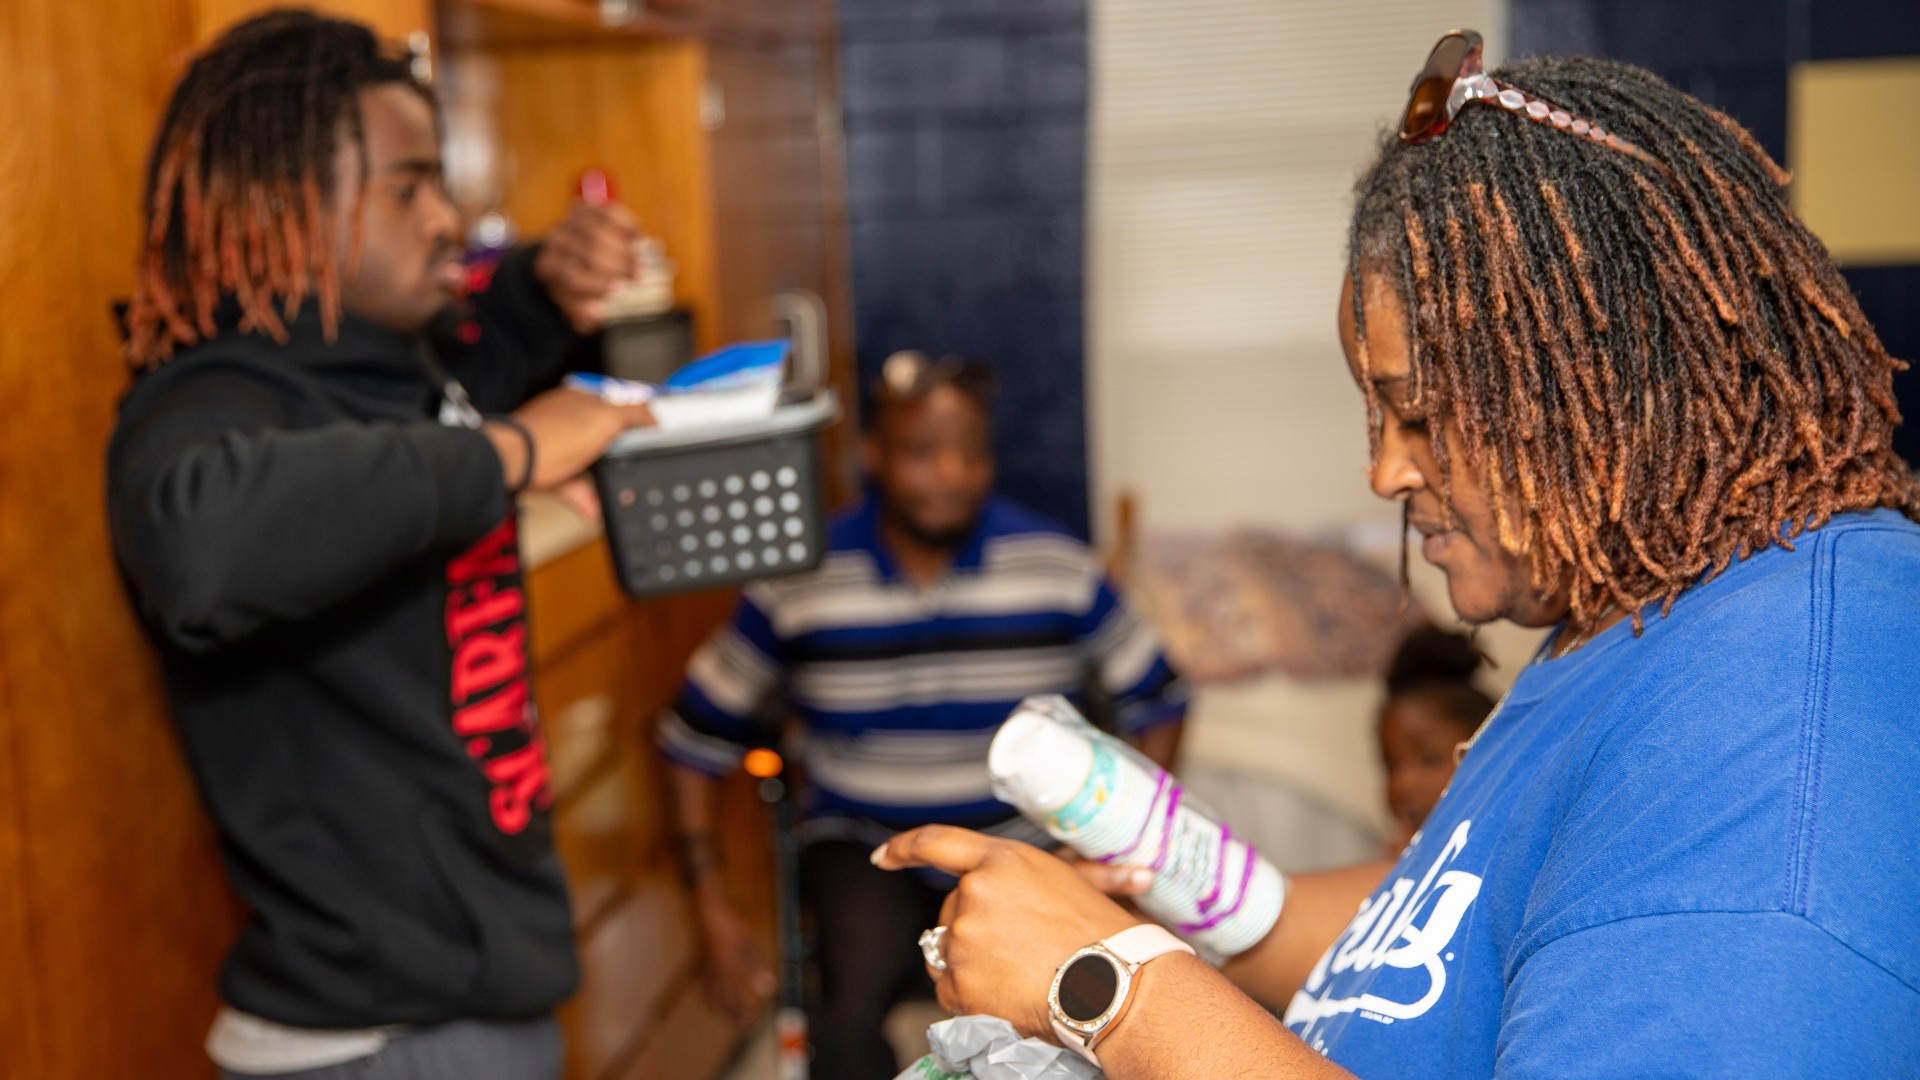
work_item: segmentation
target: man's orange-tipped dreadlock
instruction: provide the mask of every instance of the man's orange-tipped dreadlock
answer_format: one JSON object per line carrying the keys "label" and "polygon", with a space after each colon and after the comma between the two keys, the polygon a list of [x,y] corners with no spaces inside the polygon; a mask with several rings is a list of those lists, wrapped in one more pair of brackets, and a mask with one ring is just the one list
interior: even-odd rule
{"label": "man's orange-tipped dreadlock", "polygon": [[[331,220],[336,152],[343,134],[360,147],[364,182],[364,135],[358,94],[375,84],[404,83],[428,94],[414,79],[405,58],[385,51],[366,27],[301,11],[272,11],[234,27],[195,60],[172,93],[151,154],[145,198],[146,226],[127,323],[129,360],[146,368],[220,332],[216,313],[229,301],[237,312],[235,329],[285,339],[285,325],[309,298],[317,301],[329,339],[340,322],[340,267]],[[359,241],[356,215],[345,263],[352,265]]]}
{"label": "man's orange-tipped dreadlock", "polygon": [[[1890,506],[1920,521],[1920,489],[1890,443],[1898,415],[1890,380],[1904,365],[1887,354],[1822,246],[1793,215],[1782,192],[1788,178],[1739,124],[1638,68],[1590,59],[1544,59],[1511,65],[1497,77],[1602,124],[1650,153],[1658,167],[1493,109],[1465,109],[1444,136],[1414,147],[1389,139],[1358,185],[1349,266],[1364,369],[1364,274],[1394,283],[1407,309],[1415,396],[1436,433],[1449,425],[1460,434],[1469,467],[1485,473],[1503,546],[1530,559],[1536,588],[1570,588],[1570,625],[1584,634],[1609,610],[1640,613],[1753,552],[1791,539],[1844,511]],[[1380,404],[1365,379],[1376,454]],[[1433,448],[1444,475],[1449,469],[1446,439],[1436,436]]]}

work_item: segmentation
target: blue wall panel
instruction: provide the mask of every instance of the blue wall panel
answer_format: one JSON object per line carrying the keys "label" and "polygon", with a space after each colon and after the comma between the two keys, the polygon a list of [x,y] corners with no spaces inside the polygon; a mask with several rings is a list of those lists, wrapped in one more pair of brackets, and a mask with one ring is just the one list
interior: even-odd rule
{"label": "blue wall panel", "polygon": [[[1913,0],[1591,0],[1510,0],[1510,56],[1582,53],[1612,57],[1645,66],[1741,121],[1780,162],[1787,162],[1787,71],[1798,61],[1920,55],[1920,2]],[[1912,362],[1920,362],[1920,265],[1843,269],[1890,353]],[[1909,461],[1920,462],[1920,369],[1896,375],[1895,386],[1906,421],[1896,434],[1895,446]],[[1888,123],[1916,123],[1915,117],[1889,117]]]}
{"label": "blue wall panel", "polygon": [[841,0],[842,58],[854,299],[862,383],[872,380],[886,354],[905,348],[968,354],[994,363],[1003,386],[996,417],[1003,492],[1085,535],[1088,513],[1083,357],[1084,225],[1088,48],[1085,0]]}

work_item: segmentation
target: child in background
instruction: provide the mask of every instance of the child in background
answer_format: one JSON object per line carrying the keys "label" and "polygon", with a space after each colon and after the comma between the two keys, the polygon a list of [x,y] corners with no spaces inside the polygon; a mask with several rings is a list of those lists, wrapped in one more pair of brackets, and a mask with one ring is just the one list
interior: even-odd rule
{"label": "child in background", "polygon": [[1457,746],[1471,737],[1495,706],[1491,698],[1473,685],[1472,678],[1485,660],[1466,635],[1427,624],[1412,630],[1399,646],[1386,675],[1388,696],[1381,710],[1377,732],[1387,776],[1387,798],[1395,829],[1386,842],[1389,855],[1397,855],[1411,840],[1444,791],[1455,770]]}

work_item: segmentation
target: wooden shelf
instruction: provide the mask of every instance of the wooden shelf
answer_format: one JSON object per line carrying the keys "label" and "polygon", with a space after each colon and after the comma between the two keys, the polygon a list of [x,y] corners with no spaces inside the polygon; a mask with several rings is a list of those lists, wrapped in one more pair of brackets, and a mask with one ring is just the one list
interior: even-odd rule
{"label": "wooden shelf", "polygon": [[597,0],[438,0],[439,32],[444,44],[457,48],[510,49],[516,51],[616,47],[625,41],[669,39],[698,40],[732,50],[755,51],[816,44],[822,17],[811,0],[751,0],[636,0],[641,13],[630,22],[612,26],[602,21]]}
{"label": "wooden shelf", "polygon": [[631,22],[612,26],[602,21],[597,0],[442,0],[438,5],[440,33],[445,47],[514,50],[608,46],[638,40],[695,36],[699,26],[682,7],[635,0],[642,13]]}

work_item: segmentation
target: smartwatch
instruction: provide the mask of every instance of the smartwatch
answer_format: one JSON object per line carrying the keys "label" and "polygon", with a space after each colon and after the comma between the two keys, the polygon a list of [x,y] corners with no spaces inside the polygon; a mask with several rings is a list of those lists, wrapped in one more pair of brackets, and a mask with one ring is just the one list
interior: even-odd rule
{"label": "smartwatch", "polygon": [[1047,998],[1053,1029],[1062,1044],[1098,1067],[1094,1049],[1126,1013],[1136,973],[1148,962],[1171,951],[1195,954],[1195,950],[1163,927],[1142,923],[1077,951],[1058,967]]}

